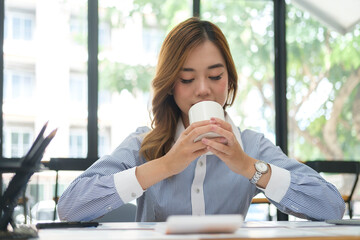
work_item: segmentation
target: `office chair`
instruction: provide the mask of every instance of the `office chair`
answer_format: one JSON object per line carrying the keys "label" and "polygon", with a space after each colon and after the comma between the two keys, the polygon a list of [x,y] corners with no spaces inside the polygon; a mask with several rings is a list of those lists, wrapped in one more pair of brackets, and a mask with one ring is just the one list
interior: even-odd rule
{"label": "office chair", "polygon": [[352,198],[359,178],[360,168],[360,162],[356,161],[341,161],[319,160],[315,161],[308,161],[304,163],[316,171],[320,173],[324,173],[347,174],[354,174],[355,176],[351,189],[350,194],[348,195],[342,195],[342,196],[344,200],[348,205],[349,213],[350,220],[353,216],[352,207]]}
{"label": "office chair", "polygon": [[127,203],[112,211],[99,218],[98,218],[94,221],[101,222],[135,222],[136,210],[137,209],[136,205],[135,205],[131,203]]}

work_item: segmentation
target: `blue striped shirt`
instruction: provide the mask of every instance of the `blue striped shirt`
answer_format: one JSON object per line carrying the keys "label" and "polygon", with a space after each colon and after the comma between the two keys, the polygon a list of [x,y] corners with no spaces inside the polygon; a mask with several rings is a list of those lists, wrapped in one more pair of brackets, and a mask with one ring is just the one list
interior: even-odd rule
{"label": "blue striped shirt", "polygon": [[[293,159],[288,158],[284,153],[262,134],[250,130],[240,131],[238,136],[244,150],[249,156],[269,163],[272,169],[272,175],[266,189],[261,189],[250,183],[248,179],[231,171],[221,160],[214,155],[204,155],[194,160],[183,172],[163,180],[143,192],[135,176],[135,167],[145,163],[145,159],[139,155],[140,146],[144,135],[149,131],[149,127],[140,127],[123,141],[111,154],[102,157],[72,182],[59,199],[58,208],[60,219],[70,221],[87,221],[95,219],[117,208],[133,199],[137,200],[137,210],[136,221],[147,221],[152,222],[165,221],[169,215],[214,214],[241,214],[245,217],[253,197],[261,192],[282,212],[302,218],[314,220],[341,219],[345,210],[345,204],[337,189],[331,184],[323,179],[318,173],[307,166]],[[178,129],[177,135],[183,131]],[[195,190],[193,186],[199,186]]]}

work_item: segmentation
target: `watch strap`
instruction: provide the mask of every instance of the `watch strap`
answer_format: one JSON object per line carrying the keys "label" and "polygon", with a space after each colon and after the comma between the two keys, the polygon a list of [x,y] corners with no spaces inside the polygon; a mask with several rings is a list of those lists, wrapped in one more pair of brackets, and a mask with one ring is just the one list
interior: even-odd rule
{"label": "watch strap", "polygon": [[[254,167],[255,166],[256,171],[254,175],[250,180],[251,183],[256,184],[258,182],[262,175],[268,172],[268,167],[266,162],[259,160],[255,163]],[[266,170],[261,170],[261,168],[257,168],[260,166],[258,166],[259,164],[262,165],[266,166]]]}
{"label": "watch strap", "polygon": [[256,171],[254,175],[250,181],[252,184],[256,184],[258,182],[262,175],[262,173],[258,171]]}

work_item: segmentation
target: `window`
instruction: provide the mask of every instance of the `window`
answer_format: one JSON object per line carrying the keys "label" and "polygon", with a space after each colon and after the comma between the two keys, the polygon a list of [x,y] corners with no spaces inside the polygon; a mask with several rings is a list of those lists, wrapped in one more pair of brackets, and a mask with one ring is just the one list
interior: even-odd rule
{"label": "window", "polygon": [[23,12],[12,12],[8,11],[6,15],[4,30],[4,38],[7,39],[18,40],[29,41],[33,40],[33,35],[35,23],[35,19],[33,14],[31,14]]}
{"label": "window", "polygon": [[[87,120],[87,1],[52,1],[52,5],[42,1],[35,0],[25,4],[14,1],[5,1],[6,33],[6,38],[4,42],[4,89],[3,116],[4,122],[25,122],[33,125],[36,133],[40,130],[38,126],[42,126],[45,122],[49,120],[49,128],[59,128],[56,139],[58,147],[52,149],[53,142],[47,150],[47,156],[52,157],[69,157],[69,152],[70,126],[86,126]],[[74,38],[79,40],[77,45],[72,44]],[[86,137],[82,144],[87,145]],[[76,19],[77,25],[72,22]],[[82,157],[87,155],[81,152]]]}
{"label": "window", "polygon": [[260,1],[231,0],[227,1],[201,1],[201,17],[206,20],[216,23],[222,30],[227,38],[236,67],[238,75],[239,86],[237,96],[233,107],[228,112],[235,117],[234,120],[236,125],[241,127],[255,130],[263,133],[271,140],[275,143],[275,118],[274,95],[274,44],[273,39],[274,35],[273,18],[273,1]]}
{"label": "window", "polygon": [[[158,52],[165,36],[173,25],[191,16],[191,9],[188,1],[167,0],[163,1],[152,0],[152,1],[124,0],[120,1],[99,1],[99,84],[98,99],[99,107],[98,114],[99,124],[98,151],[100,156],[113,150],[132,132],[139,126],[145,126],[150,124],[148,109],[149,102],[150,82],[154,75]],[[102,134],[102,129],[107,129],[106,137]],[[131,117],[127,116],[131,112]]]}
{"label": "window", "polygon": [[98,144],[99,142],[99,156],[102,156],[106,154],[110,154],[113,149],[110,149],[111,144],[110,143],[110,129],[106,128],[107,129],[102,129],[100,130],[99,139]]}
{"label": "window", "polygon": [[35,84],[34,77],[32,73],[26,72],[8,70],[8,71],[5,72],[4,79],[4,99],[7,100],[23,100],[27,101],[32,99],[34,95]]}
{"label": "window", "polygon": [[102,23],[99,26],[99,47],[109,47],[111,42],[111,38],[110,27],[108,24]]}
{"label": "window", "polygon": [[289,109],[288,113],[289,131],[289,156],[304,161],[317,159],[340,160],[350,160],[357,159],[360,154],[360,140],[359,136],[360,116],[360,76],[359,72],[360,66],[360,25],[356,26],[352,32],[342,35],[330,29],[315,19],[308,13],[289,3],[288,8],[287,35],[288,65],[287,96]]}
{"label": "window", "polygon": [[71,129],[70,131],[69,144],[69,156],[75,158],[82,158],[86,157],[87,151],[87,137],[86,130],[84,129]]}
{"label": "window", "polygon": [[75,14],[71,16],[70,23],[70,28],[71,42],[76,45],[80,46],[85,47],[86,42],[87,30],[87,24],[85,16],[82,16],[82,13],[73,13]]}
{"label": "window", "polygon": [[85,106],[87,105],[87,81],[86,76],[77,74],[71,74],[70,79],[70,84],[69,88],[70,92],[70,100],[72,103],[73,104],[79,104]]}
{"label": "window", "polygon": [[[287,15],[287,40],[288,62],[287,70],[288,74],[287,85],[288,115],[288,136],[289,156],[301,161],[322,160],[359,160],[360,152],[360,58],[360,25],[355,26],[354,30],[344,35],[334,31],[315,19],[309,12],[301,10],[295,5],[289,3]],[[347,174],[326,174],[325,178],[336,185],[341,193],[349,193],[349,182],[353,181],[352,177]],[[358,184],[353,196],[354,200],[360,200],[360,189]],[[353,207],[355,215],[359,214],[359,202],[355,202]]]}
{"label": "window", "polygon": [[99,100],[98,98],[99,104],[99,108],[100,108],[105,105],[110,105],[111,103],[111,92],[108,90],[104,89],[99,91]]}
{"label": "window", "polygon": [[25,127],[18,126],[18,127],[13,126],[11,127],[7,127],[4,132],[4,136],[3,153],[4,157],[11,158],[18,158],[22,157],[27,153],[30,148],[33,139],[33,130],[29,128]]}

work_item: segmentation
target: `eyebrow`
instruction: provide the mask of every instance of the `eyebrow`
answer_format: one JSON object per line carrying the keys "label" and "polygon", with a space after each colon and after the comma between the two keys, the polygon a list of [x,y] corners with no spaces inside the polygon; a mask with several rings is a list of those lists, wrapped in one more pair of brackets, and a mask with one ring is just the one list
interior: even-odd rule
{"label": "eyebrow", "polygon": [[[219,64],[215,64],[208,67],[207,69],[212,69],[222,67],[223,67],[225,66],[221,63],[217,63]],[[193,68],[182,68],[182,71],[190,72],[195,71]]]}

